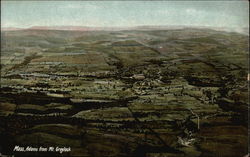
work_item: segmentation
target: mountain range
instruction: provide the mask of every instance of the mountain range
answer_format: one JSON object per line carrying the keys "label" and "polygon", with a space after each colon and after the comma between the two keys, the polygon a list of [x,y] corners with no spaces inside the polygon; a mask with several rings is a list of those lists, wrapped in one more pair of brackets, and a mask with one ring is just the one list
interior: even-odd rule
{"label": "mountain range", "polygon": [[1,31],[9,31],[28,30],[56,30],[75,31],[111,31],[130,30],[155,30],[153,29],[162,30],[181,29],[187,28],[204,29],[210,29],[218,31],[235,32],[247,35],[249,35],[249,28],[247,27],[238,28],[236,27],[219,27],[199,26],[157,26],[151,25],[153,26],[145,26],[125,27],[99,27],[79,26],[34,26],[26,28],[8,27],[1,27]]}

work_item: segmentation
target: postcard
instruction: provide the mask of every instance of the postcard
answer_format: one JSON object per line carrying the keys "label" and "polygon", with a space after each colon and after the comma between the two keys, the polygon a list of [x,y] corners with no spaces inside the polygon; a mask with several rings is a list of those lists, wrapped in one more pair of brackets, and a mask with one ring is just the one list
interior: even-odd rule
{"label": "postcard", "polygon": [[104,157],[237,157],[248,157],[248,144],[249,64],[249,1],[245,0],[198,1],[161,1],[105,1],[22,1],[2,0],[1,5],[1,57],[0,128],[0,156],[31,157],[37,156]]}

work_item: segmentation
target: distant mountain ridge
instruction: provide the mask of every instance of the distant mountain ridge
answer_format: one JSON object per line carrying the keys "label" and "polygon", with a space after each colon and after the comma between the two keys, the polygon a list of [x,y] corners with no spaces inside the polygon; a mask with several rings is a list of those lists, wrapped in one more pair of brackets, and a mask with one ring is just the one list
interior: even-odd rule
{"label": "distant mountain ridge", "polygon": [[124,27],[100,27],[80,26],[34,26],[27,28],[6,27],[1,27],[1,31],[8,31],[27,30],[56,30],[75,31],[111,31],[130,30],[155,30],[153,29],[162,30],[181,29],[187,28],[202,29],[210,29],[218,31],[235,32],[247,35],[249,35],[249,28],[247,27],[238,28],[234,27],[219,27],[199,26],[172,26],[174,25],[167,26],[161,25],[163,26],[146,25],[144,26]]}
{"label": "distant mountain ridge", "polygon": [[132,27],[96,27],[80,26],[34,26],[27,28],[23,28],[7,27],[3,27],[2,26],[1,31],[5,31],[22,30],[59,30],[76,31],[95,31],[108,30],[112,31],[110,30],[120,30],[129,29]]}

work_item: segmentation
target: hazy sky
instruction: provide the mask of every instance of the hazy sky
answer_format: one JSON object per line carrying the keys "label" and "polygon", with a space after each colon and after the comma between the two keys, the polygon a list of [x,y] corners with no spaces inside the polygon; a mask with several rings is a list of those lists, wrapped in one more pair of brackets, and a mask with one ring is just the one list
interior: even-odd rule
{"label": "hazy sky", "polygon": [[68,26],[72,25],[79,26],[127,26],[150,25],[184,25],[203,26],[226,27],[248,27],[249,23],[249,1],[238,1],[233,1],[122,1],[66,1],[5,1],[1,1],[1,23],[2,27],[20,27],[43,26],[59,26],[64,25]]}

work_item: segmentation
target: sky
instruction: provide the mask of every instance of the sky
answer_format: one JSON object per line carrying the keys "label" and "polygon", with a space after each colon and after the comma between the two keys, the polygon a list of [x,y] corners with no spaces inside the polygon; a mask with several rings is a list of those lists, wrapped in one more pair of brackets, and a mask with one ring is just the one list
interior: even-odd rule
{"label": "sky", "polygon": [[165,25],[169,26],[173,25],[184,26],[201,26],[224,27],[249,27],[249,2],[244,0],[224,1],[226,0],[216,1],[210,1],[206,0],[202,1],[169,1],[164,1],[1,1],[1,27],[12,27],[25,28],[35,26],[81,26],[104,27],[127,27],[147,25]]}

